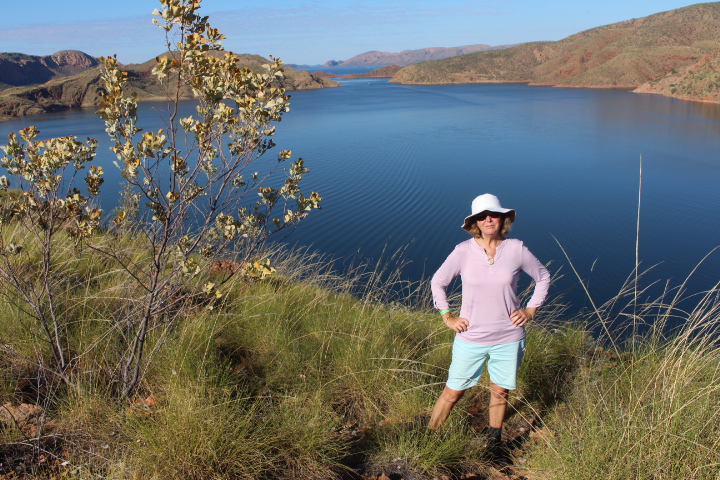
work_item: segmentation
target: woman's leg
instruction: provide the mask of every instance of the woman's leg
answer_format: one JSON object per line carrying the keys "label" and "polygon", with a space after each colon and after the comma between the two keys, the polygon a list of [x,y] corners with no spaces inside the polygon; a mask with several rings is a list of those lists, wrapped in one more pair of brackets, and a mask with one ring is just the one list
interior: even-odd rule
{"label": "woman's leg", "polygon": [[508,389],[499,386],[491,381],[490,384],[490,391],[491,393],[489,405],[489,426],[493,428],[500,429],[502,428],[507,408]]}
{"label": "woman's leg", "polygon": [[491,454],[499,459],[498,455],[502,455],[502,428],[507,407],[507,403],[508,389],[499,386],[491,381],[490,384],[489,421],[489,425],[487,431],[489,439],[488,447]]}
{"label": "woman's leg", "polygon": [[448,417],[454,406],[464,394],[465,390],[454,390],[446,386],[445,387],[433,409],[430,421],[427,427],[431,430],[438,430],[440,427]]}
{"label": "woman's leg", "polygon": [[509,389],[517,388],[517,373],[523,358],[525,349],[525,338],[516,342],[494,346],[490,353],[490,357],[488,361],[488,368],[490,380],[489,425],[489,434],[499,442],[502,428],[508,405],[507,401]]}

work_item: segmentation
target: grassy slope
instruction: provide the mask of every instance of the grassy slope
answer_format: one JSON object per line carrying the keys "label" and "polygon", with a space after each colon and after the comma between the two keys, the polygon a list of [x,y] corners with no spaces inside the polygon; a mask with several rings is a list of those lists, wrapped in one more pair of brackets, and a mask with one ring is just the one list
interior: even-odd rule
{"label": "grassy slope", "polygon": [[483,52],[409,66],[399,72],[392,81],[404,83],[464,83],[487,82],[523,82],[581,87],[635,87],[677,69],[693,64],[709,53],[720,48],[720,3],[705,3],[585,31],[556,42],[534,42],[499,51]]}
{"label": "grassy slope", "polygon": [[[120,331],[111,329],[136,293],[129,279],[99,258],[79,253],[69,245],[58,257],[67,287],[60,303],[71,320],[70,341],[75,352],[87,352],[76,361],[75,387],[61,387],[39,374],[37,368],[6,352],[1,354],[0,401],[39,403],[45,410],[44,434],[63,441],[43,445],[46,452],[70,461],[35,464],[38,476],[65,475],[71,478],[210,478],[335,478],[346,468],[399,474],[404,478],[431,478],[436,475],[491,472],[484,457],[484,406],[487,396],[485,383],[467,394],[440,433],[430,433],[424,427],[449,363],[452,332],[442,326],[431,309],[389,303],[388,287],[371,271],[338,276],[325,261],[305,252],[275,254],[279,274],[257,283],[233,283],[223,305],[191,312],[175,332],[174,341],[159,348],[138,395],[130,404],[117,399],[112,378],[122,341]],[[669,341],[652,335],[631,345],[601,349],[582,329],[558,326],[562,319],[549,310],[529,331],[529,348],[520,375],[520,390],[513,392],[508,429],[516,433],[533,423],[542,429],[524,447],[526,460],[515,467],[528,476],[556,479],[575,478],[718,478],[720,351],[711,340],[717,333],[719,305],[713,297],[691,314],[684,333]],[[0,317],[0,342],[46,364],[48,353],[34,339],[32,321],[9,302]],[[33,452],[21,431],[11,425],[0,430],[0,449],[6,457]],[[139,238],[107,238],[143,262]],[[411,304],[425,304],[427,291],[420,290]],[[645,315],[659,308],[639,309],[640,317],[652,323]],[[24,251],[30,266],[36,253],[30,249]],[[14,230],[4,227],[6,241]]]}

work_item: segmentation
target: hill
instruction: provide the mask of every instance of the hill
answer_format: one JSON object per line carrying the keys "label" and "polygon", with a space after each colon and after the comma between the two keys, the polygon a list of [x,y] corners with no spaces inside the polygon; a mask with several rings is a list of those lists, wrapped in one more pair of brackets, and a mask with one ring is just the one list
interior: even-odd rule
{"label": "hill", "polygon": [[[3,464],[14,468],[0,471],[0,478],[72,478],[81,467],[85,478],[108,478],[107,472],[120,472],[111,478],[196,479],[208,478],[365,479],[403,479],[450,478],[447,472],[470,472],[452,478],[502,479],[497,469],[522,473],[511,478],[544,479],[674,479],[717,480],[720,473],[720,394],[717,288],[684,308],[663,301],[643,307],[645,325],[655,325],[670,317],[680,318],[684,327],[673,336],[631,332],[634,344],[620,333],[594,338],[588,333],[599,328],[594,311],[572,319],[548,305],[527,328],[527,347],[503,431],[511,455],[494,462],[484,432],[488,422],[489,381],[485,378],[470,393],[474,401],[460,403],[442,431],[429,433],[425,425],[446,376],[455,332],[445,327],[420,293],[394,301],[392,280],[378,280],[367,286],[368,275],[381,276],[377,271],[357,269],[340,273],[312,252],[279,250],[271,257],[277,273],[254,282],[235,274],[226,284],[227,295],[211,309],[185,302],[171,336],[163,337],[157,327],[148,336],[158,360],[148,363],[141,393],[128,401],[119,399],[116,370],[127,342],[124,332],[106,319],[125,318],[144,293],[124,270],[66,240],[53,258],[67,274],[57,275],[62,305],[76,305],[68,340],[85,348],[73,364],[73,388],[59,388],[56,380],[26,358],[53,368],[53,358],[37,335],[32,318],[19,300],[0,311],[0,322],[7,347],[0,350],[3,374],[0,426],[3,436]],[[117,236],[107,232],[92,241],[114,244],[119,253],[137,262],[151,263],[152,246],[146,236]],[[41,434],[54,440],[41,445],[48,456],[73,459],[69,466],[30,460],[37,447],[28,440]],[[621,295],[611,301],[629,305],[615,313],[603,304],[602,316],[621,325],[632,312],[632,301]],[[0,226],[3,237],[33,238],[16,219]],[[183,286],[184,295],[200,293],[205,275]]]}
{"label": "hill", "polygon": [[[136,92],[140,100],[154,100],[165,97],[164,90],[151,72],[157,61],[153,59],[141,64],[128,64],[125,69],[128,73],[130,89]],[[338,86],[341,84],[326,78],[322,78],[304,70],[295,70],[285,65],[285,77],[278,80],[278,85],[288,90],[298,90]],[[259,70],[263,64],[268,64],[269,60],[258,55],[246,54],[239,54],[238,64],[246,66],[255,71]],[[192,91],[188,90],[184,92],[185,98],[192,98]],[[209,55],[224,55],[225,52],[209,51]]]}
{"label": "hill", "polygon": [[452,83],[519,82],[576,87],[634,88],[696,63],[706,56],[720,49],[720,2],[700,4],[587,30],[555,42],[535,42],[500,50],[482,52],[409,66],[398,72],[392,81],[403,83]]}
{"label": "hill", "polygon": [[340,76],[340,75],[333,73],[322,71],[316,71],[312,73],[314,74],[313,75],[324,78],[336,78]]}
{"label": "hill", "polygon": [[438,60],[483,51],[509,48],[509,45],[494,46],[479,44],[465,46],[445,48],[441,47],[427,48],[412,50],[406,50],[396,53],[372,51],[357,55],[345,61],[329,61],[322,65],[326,67],[345,66],[386,66],[395,65],[406,66],[427,61]]}
{"label": "hill", "polygon": [[344,79],[365,78],[385,78],[392,77],[403,67],[396,65],[391,65],[376,69],[370,72],[361,74],[351,74],[345,75],[340,78]]}
{"label": "hill", "polygon": [[48,56],[36,56],[19,53],[0,53],[0,91],[13,87],[45,83],[55,78],[77,74],[89,69],[97,67],[99,63],[97,59],[88,55],[83,52],[74,50],[64,50]]}
{"label": "hill", "polygon": [[40,85],[25,87],[15,87],[0,92],[0,119],[54,112],[98,104],[103,86],[98,67],[92,69],[73,76],[56,79]]}
{"label": "hill", "polygon": [[[0,120],[20,116],[60,111],[88,106],[98,105],[103,85],[100,75],[100,67],[96,66],[77,74],[57,78],[43,84],[10,88],[0,92]],[[128,91],[134,91],[140,101],[165,99],[164,88],[150,72],[157,62],[153,59],[142,64],[132,64],[125,66],[129,78]],[[278,80],[278,85],[290,90],[295,90],[332,87],[341,85],[333,80],[319,77],[306,71],[296,71],[291,68],[285,68],[285,78]],[[240,56],[239,63],[252,69],[259,69],[261,65],[270,62],[261,56],[244,54]],[[184,98],[192,98],[192,92],[188,90],[183,92]]]}

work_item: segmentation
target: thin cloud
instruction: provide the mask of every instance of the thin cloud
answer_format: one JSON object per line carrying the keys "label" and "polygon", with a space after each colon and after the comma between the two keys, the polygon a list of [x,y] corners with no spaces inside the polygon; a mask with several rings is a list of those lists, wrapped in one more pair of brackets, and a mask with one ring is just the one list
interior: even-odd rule
{"label": "thin cloud", "polygon": [[130,52],[140,52],[152,48],[155,52],[163,49],[163,33],[156,27],[152,25],[149,16],[66,24],[42,24],[30,26],[0,29],[0,50],[43,55],[51,54],[59,50],[70,49],[78,49],[92,55],[108,55],[117,53],[120,60]]}
{"label": "thin cloud", "polygon": [[354,29],[367,25],[385,24],[400,25],[410,23],[415,19],[421,18],[438,20],[443,19],[492,16],[502,14],[502,8],[491,6],[480,6],[472,4],[463,4],[450,7],[416,7],[398,4],[391,4],[382,6],[374,6],[356,5],[344,7],[329,8],[306,7],[287,9],[260,8],[245,10],[229,10],[212,13],[211,22],[232,23],[245,29],[256,31],[266,31],[270,29],[275,32],[278,23],[289,25],[307,25],[333,27],[345,29]]}
{"label": "thin cloud", "polygon": [[[241,53],[274,54],[293,61],[308,61],[308,57],[347,58],[360,52],[375,48],[400,50],[430,46],[455,46],[474,43],[487,43],[478,38],[474,28],[467,28],[474,19],[487,18],[504,13],[501,7],[468,3],[450,6],[420,5],[410,2],[397,2],[375,5],[354,2],[350,4],[315,2],[287,8],[253,8],[210,12],[210,22],[228,36],[225,47]],[[121,62],[143,62],[164,50],[164,33],[152,24],[150,15],[116,19],[62,24],[47,24],[0,29],[0,51],[14,51],[39,55],[51,54],[58,50],[77,49],[96,56],[117,53]]]}

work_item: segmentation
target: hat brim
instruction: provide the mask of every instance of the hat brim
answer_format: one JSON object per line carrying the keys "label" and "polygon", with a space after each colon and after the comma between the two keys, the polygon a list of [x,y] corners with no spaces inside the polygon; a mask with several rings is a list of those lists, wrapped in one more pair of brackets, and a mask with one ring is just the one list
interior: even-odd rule
{"label": "hat brim", "polygon": [[[515,220],[516,216],[516,212],[512,209],[500,208],[496,208],[491,211],[501,213],[505,216],[509,217],[512,224]],[[471,228],[472,219],[480,213],[476,213],[465,218],[464,222],[461,228],[467,231]]]}

